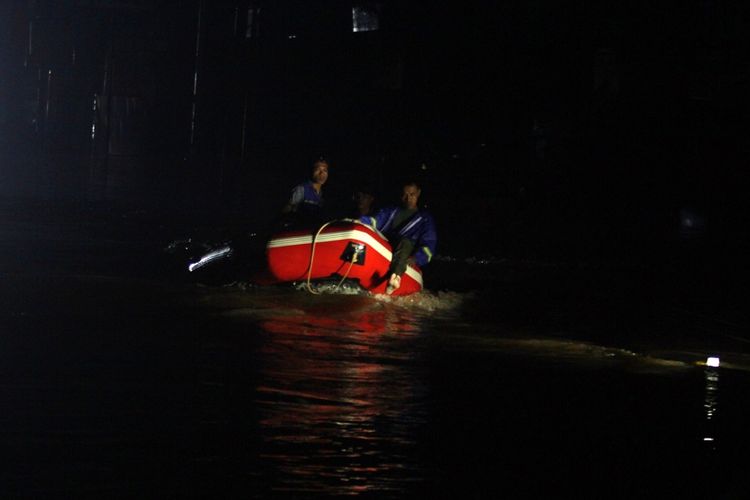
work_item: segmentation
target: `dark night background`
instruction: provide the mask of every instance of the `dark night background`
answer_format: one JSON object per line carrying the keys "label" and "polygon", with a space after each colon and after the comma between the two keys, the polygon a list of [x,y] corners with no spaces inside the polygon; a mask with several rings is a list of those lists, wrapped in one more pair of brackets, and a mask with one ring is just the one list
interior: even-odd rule
{"label": "dark night background", "polygon": [[332,206],[344,211],[352,189],[361,182],[376,188],[380,204],[392,198],[400,178],[417,176],[425,185],[423,200],[439,220],[441,254],[569,259],[634,258],[657,268],[685,253],[693,264],[698,257],[723,262],[719,274],[733,275],[726,262],[742,262],[748,223],[746,190],[748,93],[750,89],[747,23],[750,9],[737,2],[704,0],[663,2],[470,2],[424,6],[401,2],[289,1],[3,1],[1,18],[0,198],[28,214],[52,205],[77,211],[136,210],[153,220],[185,213],[251,226],[268,222],[319,153],[331,158],[332,172],[326,191]]}
{"label": "dark night background", "polygon": [[[748,446],[749,204],[750,4],[732,0],[598,1],[511,0],[416,3],[394,0],[1,0],[0,19],[0,390],[1,491],[47,498],[59,495],[198,497],[299,494],[311,491],[436,498],[540,497],[547,486],[558,496],[645,498],[650,496],[740,498],[748,489],[745,456]],[[308,294],[292,287],[253,286],[249,273],[231,275],[221,286],[194,286],[179,255],[167,253],[171,242],[212,243],[267,228],[320,153],[331,161],[325,196],[334,215],[350,212],[352,190],[363,183],[375,189],[379,206],[396,199],[402,178],[417,177],[423,184],[422,200],[434,214],[439,236],[437,256],[425,271],[425,293],[392,301],[366,295]],[[721,369],[705,367],[706,357],[721,355]]]}

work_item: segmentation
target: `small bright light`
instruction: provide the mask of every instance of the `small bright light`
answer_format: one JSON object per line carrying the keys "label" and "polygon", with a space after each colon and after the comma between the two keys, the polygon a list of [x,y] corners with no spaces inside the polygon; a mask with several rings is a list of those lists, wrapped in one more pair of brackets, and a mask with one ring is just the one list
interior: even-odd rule
{"label": "small bright light", "polygon": [[352,8],[352,32],[360,32],[375,31],[379,30],[379,8],[376,6],[369,7],[365,6],[356,6]]}
{"label": "small bright light", "polygon": [[720,361],[719,357],[708,357],[706,361],[706,365],[712,367],[719,367],[720,365]]}
{"label": "small bright light", "polygon": [[702,440],[705,442],[709,442],[714,441],[714,438],[708,437],[706,437]]}

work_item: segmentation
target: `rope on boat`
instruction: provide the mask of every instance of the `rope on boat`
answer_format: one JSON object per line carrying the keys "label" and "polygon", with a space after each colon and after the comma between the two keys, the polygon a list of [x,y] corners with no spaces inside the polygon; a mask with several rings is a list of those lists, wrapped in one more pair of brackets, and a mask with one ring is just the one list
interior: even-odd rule
{"label": "rope on boat", "polygon": [[[306,283],[308,291],[313,294],[322,294],[311,286],[311,278],[313,266],[316,245],[318,237],[323,230],[329,225],[335,222],[340,222],[337,220],[332,220],[322,225],[317,231],[313,237],[311,248],[311,254],[308,269],[308,274]],[[343,283],[357,259],[358,256],[355,252],[349,266],[343,277],[333,290],[337,290]]]}

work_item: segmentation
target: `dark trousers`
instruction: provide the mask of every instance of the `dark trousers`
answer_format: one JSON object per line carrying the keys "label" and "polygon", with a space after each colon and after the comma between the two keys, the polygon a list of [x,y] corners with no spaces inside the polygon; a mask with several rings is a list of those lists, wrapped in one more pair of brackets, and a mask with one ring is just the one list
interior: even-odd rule
{"label": "dark trousers", "polygon": [[402,238],[396,245],[393,254],[389,271],[394,274],[402,275],[405,271],[407,266],[408,260],[414,250],[415,242],[407,238]]}

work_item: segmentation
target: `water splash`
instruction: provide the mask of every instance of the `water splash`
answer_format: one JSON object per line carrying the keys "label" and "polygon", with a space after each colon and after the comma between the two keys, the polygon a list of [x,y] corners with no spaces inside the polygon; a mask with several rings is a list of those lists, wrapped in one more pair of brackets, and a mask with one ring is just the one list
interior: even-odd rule
{"label": "water splash", "polygon": [[375,300],[382,303],[392,304],[410,309],[416,312],[444,312],[457,311],[465,302],[473,297],[474,293],[462,293],[447,291],[442,291],[434,292],[425,290],[421,292],[405,296],[390,296],[382,294],[372,295]]}
{"label": "water splash", "polygon": [[349,281],[339,282],[328,281],[324,282],[311,283],[303,282],[293,284],[293,288],[298,291],[310,292],[311,289],[315,294],[340,295],[365,295],[369,294],[358,285]]}

